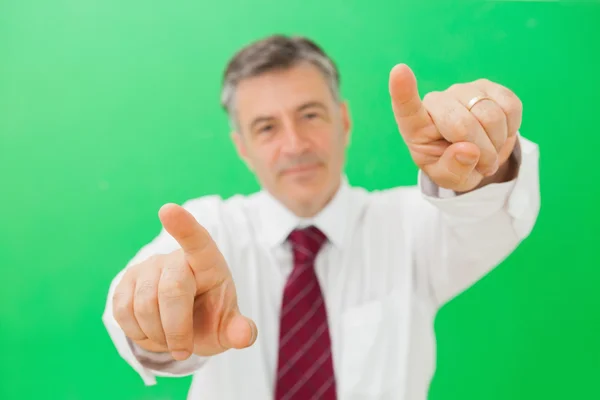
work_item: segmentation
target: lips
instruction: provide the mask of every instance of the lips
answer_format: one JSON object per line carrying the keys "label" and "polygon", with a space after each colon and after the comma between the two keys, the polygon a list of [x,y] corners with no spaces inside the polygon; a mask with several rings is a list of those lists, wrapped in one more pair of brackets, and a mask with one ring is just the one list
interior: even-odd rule
{"label": "lips", "polygon": [[296,174],[301,173],[310,172],[318,168],[318,164],[312,164],[308,165],[304,165],[291,168],[285,170],[283,174]]}

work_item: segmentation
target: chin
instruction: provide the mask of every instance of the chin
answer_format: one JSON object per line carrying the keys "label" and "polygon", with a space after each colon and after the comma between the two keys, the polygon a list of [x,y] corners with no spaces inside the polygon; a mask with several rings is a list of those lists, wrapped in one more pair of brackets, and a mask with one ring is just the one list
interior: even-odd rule
{"label": "chin", "polygon": [[318,202],[320,198],[324,197],[324,190],[320,186],[312,187],[305,187],[298,187],[292,188],[287,192],[290,199],[295,202],[302,204],[308,204]]}
{"label": "chin", "polygon": [[324,172],[325,171],[309,171],[291,175],[287,177],[286,185],[289,191],[298,195],[299,196],[305,196],[309,198],[316,195],[317,197],[321,193],[328,190],[328,178]]}
{"label": "chin", "polygon": [[287,192],[287,197],[290,203],[295,205],[298,210],[303,210],[302,213],[309,217],[312,216],[320,211],[330,199],[331,195],[330,185],[328,185],[323,182],[320,184],[308,185],[296,185],[296,187],[290,188]]}

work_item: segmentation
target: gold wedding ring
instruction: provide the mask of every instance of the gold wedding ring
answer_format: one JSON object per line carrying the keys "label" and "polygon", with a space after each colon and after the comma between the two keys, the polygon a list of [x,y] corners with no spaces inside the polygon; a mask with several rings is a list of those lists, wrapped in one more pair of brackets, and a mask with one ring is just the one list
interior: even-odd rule
{"label": "gold wedding ring", "polygon": [[484,96],[476,96],[470,100],[467,106],[467,108],[470,112],[475,105],[481,101],[485,100],[489,100],[493,101],[490,97]]}

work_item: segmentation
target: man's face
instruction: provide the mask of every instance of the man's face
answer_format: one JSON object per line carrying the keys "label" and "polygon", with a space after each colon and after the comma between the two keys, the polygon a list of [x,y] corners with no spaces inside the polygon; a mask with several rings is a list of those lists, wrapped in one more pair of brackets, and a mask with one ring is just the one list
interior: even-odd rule
{"label": "man's face", "polygon": [[235,98],[236,116],[240,132],[232,134],[238,152],[256,175],[261,185],[296,214],[303,217],[312,216],[320,211],[332,197],[339,186],[345,160],[345,151],[349,136],[350,124],[347,106],[335,100],[321,72],[314,65],[303,63],[289,69],[272,71],[242,81],[238,86]]}

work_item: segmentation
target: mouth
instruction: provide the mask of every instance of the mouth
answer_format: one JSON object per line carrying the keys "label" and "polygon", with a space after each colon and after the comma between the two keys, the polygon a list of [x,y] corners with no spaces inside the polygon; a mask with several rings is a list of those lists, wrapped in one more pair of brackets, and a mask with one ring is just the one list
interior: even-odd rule
{"label": "mouth", "polygon": [[309,165],[304,165],[290,168],[286,169],[283,171],[283,175],[293,175],[304,174],[312,172],[318,169],[319,168],[319,164],[307,164]]}

